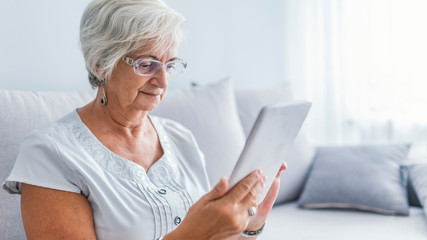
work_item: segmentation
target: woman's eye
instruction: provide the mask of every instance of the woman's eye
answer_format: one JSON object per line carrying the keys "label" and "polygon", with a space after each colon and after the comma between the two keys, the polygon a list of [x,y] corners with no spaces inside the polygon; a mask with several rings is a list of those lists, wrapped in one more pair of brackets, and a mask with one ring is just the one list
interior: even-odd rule
{"label": "woman's eye", "polygon": [[139,63],[139,67],[143,68],[147,68],[151,67],[152,63],[153,62],[146,61],[141,62]]}
{"label": "woman's eye", "polygon": [[167,69],[175,69],[175,63],[172,63],[167,65]]}

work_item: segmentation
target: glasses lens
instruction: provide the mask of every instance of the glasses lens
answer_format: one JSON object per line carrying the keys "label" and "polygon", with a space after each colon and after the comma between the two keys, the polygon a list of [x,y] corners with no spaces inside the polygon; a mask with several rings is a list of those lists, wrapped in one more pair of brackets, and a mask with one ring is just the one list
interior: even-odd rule
{"label": "glasses lens", "polygon": [[184,61],[180,60],[176,60],[167,63],[166,68],[167,72],[171,75],[179,75],[183,73],[185,68],[186,68],[186,63]]}
{"label": "glasses lens", "polygon": [[148,59],[139,59],[136,61],[135,68],[135,72],[140,75],[145,76],[153,75],[154,74],[158,72],[162,65],[160,62],[154,60]]}

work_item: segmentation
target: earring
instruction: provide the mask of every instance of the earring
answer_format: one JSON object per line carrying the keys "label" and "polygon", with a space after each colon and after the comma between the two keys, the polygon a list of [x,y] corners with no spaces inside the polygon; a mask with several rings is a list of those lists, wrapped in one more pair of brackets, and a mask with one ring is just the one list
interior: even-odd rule
{"label": "earring", "polygon": [[101,100],[101,104],[104,106],[108,105],[107,104],[107,98],[105,92],[104,86],[105,82],[105,78],[104,78],[100,80],[102,87]]}

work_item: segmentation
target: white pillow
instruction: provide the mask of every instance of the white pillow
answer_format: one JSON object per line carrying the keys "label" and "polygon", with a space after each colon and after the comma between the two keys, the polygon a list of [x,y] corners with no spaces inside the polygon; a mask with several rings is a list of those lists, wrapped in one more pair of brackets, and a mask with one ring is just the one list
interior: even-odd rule
{"label": "white pillow", "polygon": [[[285,160],[288,165],[288,170],[284,171],[281,177],[281,184],[279,194],[275,202],[278,203],[295,200],[299,196],[306,178],[315,153],[315,149],[309,142],[306,136],[304,126],[303,125],[294,143],[292,150],[287,156]],[[240,89],[236,91],[237,104],[240,118],[246,135],[248,135],[262,107],[271,104],[281,102],[287,102],[293,100],[289,85],[282,85],[277,87],[246,89]]]}
{"label": "white pillow", "polygon": [[167,92],[162,102],[151,114],[171,119],[180,123],[187,128],[191,130],[198,143],[200,148],[205,155],[208,175],[211,186],[214,186],[222,176],[229,177],[245,144],[245,136],[239,118],[236,105],[234,91],[231,80],[225,80],[219,82],[183,90],[176,90]]}

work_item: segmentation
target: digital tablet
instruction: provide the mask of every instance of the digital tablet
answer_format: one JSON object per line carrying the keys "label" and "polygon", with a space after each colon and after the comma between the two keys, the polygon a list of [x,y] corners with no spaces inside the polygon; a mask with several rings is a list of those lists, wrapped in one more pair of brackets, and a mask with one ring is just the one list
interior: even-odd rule
{"label": "digital tablet", "polygon": [[271,185],[277,173],[290,150],[295,139],[311,107],[311,102],[307,101],[280,103],[267,106],[261,110],[255,123],[247,139],[245,146],[233,171],[229,180],[231,189],[237,183],[253,171],[259,169],[263,170],[263,174],[268,177],[265,183],[265,188],[260,198],[260,202],[263,200]]}

